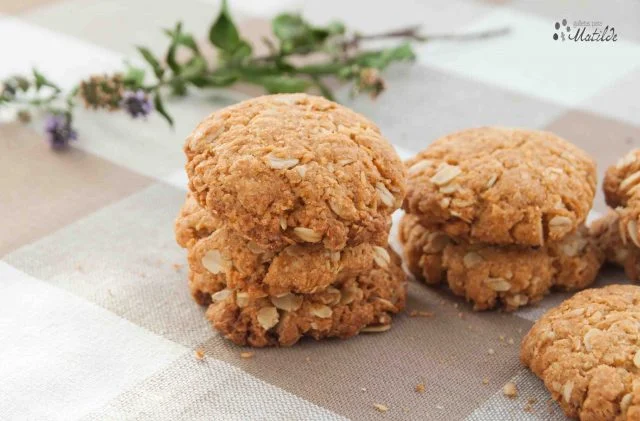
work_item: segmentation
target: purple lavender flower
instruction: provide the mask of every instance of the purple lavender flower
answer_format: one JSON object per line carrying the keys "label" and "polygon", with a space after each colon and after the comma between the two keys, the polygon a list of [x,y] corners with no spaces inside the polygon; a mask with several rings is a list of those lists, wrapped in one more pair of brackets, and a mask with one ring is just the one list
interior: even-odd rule
{"label": "purple lavender flower", "polygon": [[142,90],[137,90],[136,92],[130,91],[125,91],[121,101],[120,106],[134,118],[145,117],[153,110],[153,106],[146,93]]}
{"label": "purple lavender flower", "polygon": [[48,116],[45,122],[45,131],[50,145],[55,149],[62,149],[68,146],[69,142],[77,139],[77,132],[73,129],[69,116],[62,114],[53,114]]}

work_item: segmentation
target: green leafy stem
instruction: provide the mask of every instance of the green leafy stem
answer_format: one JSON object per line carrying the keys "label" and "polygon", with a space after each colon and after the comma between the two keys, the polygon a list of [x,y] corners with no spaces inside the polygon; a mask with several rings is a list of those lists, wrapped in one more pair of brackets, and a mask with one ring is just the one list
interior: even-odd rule
{"label": "green leafy stem", "polygon": [[[164,105],[164,96],[168,93],[179,96],[188,95],[189,89],[222,88],[239,83],[257,85],[269,93],[317,92],[332,100],[334,96],[328,81],[331,77],[352,84],[352,94],[365,92],[376,98],[386,87],[380,74],[392,63],[416,59],[412,43],[439,40],[474,40],[503,35],[508,29],[463,34],[421,35],[417,26],[371,35],[349,32],[341,22],[332,22],[325,26],[315,26],[296,14],[282,13],[272,20],[272,37],[262,39],[268,50],[268,54],[256,56],[250,43],[242,37],[230,14],[227,2],[223,1],[221,8],[208,33],[208,39],[218,53],[213,64],[205,57],[193,35],[185,31],[181,22],[164,32],[170,41],[163,58],[158,58],[148,47],[136,46],[148,68],[138,67],[127,62],[124,72],[108,75],[91,76],[66,93],[36,69],[28,76],[13,76],[1,82],[0,105],[12,105],[21,108],[17,116],[24,121],[29,121],[32,110],[43,110],[51,114],[66,117],[69,130],[77,100],[81,99],[88,108],[112,111],[125,109],[134,117],[145,116],[153,108],[172,126],[174,121]],[[397,46],[375,49],[362,48],[367,43],[375,40],[398,40]]]}

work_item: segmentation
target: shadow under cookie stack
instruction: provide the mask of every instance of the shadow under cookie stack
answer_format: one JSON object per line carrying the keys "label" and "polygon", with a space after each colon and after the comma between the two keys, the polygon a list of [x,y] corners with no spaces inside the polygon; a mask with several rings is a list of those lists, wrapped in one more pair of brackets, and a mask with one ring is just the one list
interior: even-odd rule
{"label": "shadow under cookie stack", "polygon": [[188,250],[190,289],[195,300],[208,308],[206,313],[215,328],[234,343],[253,346],[292,345],[303,336],[345,338],[363,332],[380,332],[391,328],[391,315],[403,310],[406,296],[406,282],[400,259],[387,245],[392,213],[401,205],[405,191],[405,169],[398,156],[373,123],[344,107],[319,97],[297,94],[265,96],[242,102],[214,113],[204,120],[187,139],[185,146],[190,192],[176,222],[176,237],[179,244]]}
{"label": "shadow under cookie stack", "polygon": [[406,214],[400,224],[400,239],[403,244],[407,266],[416,277],[431,285],[446,282],[454,294],[465,297],[478,311],[502,306],[507,312],[538,301],[553,288],[572,290],[583,289],[594,282],[604,257],[584,225],[585,219],[592,206],[596,185],[595,163],[587,154],[575,146],[551,133],[526,130],[484,127],[462,131],[439,139],[408,162],[408,186],[404,207]]}

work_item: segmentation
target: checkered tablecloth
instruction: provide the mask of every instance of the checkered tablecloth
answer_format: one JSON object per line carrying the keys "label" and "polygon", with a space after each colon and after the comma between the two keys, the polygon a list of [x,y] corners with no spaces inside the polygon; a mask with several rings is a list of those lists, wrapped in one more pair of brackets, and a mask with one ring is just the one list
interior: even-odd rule
{"label": "checkered tablecloth", "polygon": [[[186,194],[182,141],[199,120],[214,110],[248,97],[242,90],[218,90],[167,103],[177,122],[173,132],[156,116],[143,123],[121,116],[80,111],[75,121],[81,138],[66,153],[53,153],[44,145],[40,125],[0,124],[0,420],[311,420],[428,420],[565,419],[540,381],[518,363],[518,343],[538,316],[568,296],[554,293],[539,305],[511,314],[496,312],[473,313],[464,301],[445,291],[410,283],[408,309],[434,312],[432,318],[398,316],[390,332],[345,340],[305,341],[289,349],[259,349],[250,360],[239,356],[246,350],[230,344],[213,331],[188,293],[184,251],[175,244],[171,225]],[[583,147],[597,159],[600,173],[626,151],[640,145],[640,1],[500,1],[444,0],[344,1],[231,0],[233,13],[253,40],[269,29],[268,18],[280,10],[298,10],[319,24],[337,18],[366,33],[420,23],[428,34],[510,27],[509,36],[472,42],[428,43],[417,47],[419,58],[414,65],[393,67],[388,74],[388,92],[377,100],[349,98],[347,87],[339,91],[340,101],[373,119],[405,158],[443,134],[466,127],[491,124],[551,130]],[[134,45],[146,45],[160,53],[166,40],[160,30],[179,19],[202,40],[219,6],[218,0],[0,0],[0,79],[35,65],[66,88],[89,74],[119,69],[124,59],[135,55]],[[615,27],[619,40],[614,43],[578,43],[553,41],[554,23],[562,19],[596,21]],[[503,397],[502,386],[511,380],[520,389],[516,399]],[[624,278],[620,271],[610,270],[602,273],[598,285]],[[195,359],[195,349],[205,350],[205,360]],[[605,210],[600,192],[594,210]],[[384,404],[389,411],[379,412],[373,404]],[[424,394],[413,390],[417,384],[425,384]]]}

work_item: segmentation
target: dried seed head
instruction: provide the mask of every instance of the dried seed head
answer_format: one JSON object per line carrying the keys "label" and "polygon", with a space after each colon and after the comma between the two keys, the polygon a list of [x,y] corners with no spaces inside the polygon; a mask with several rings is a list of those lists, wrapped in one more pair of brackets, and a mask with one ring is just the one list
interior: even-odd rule
{"label": "dried seed head", "polygon": [[408,170],[408,174],[411,175],[416,174],[425,169],[430,167],[433,163],[431,160],[425,160],[427,159],[419,161],[411,166]]}
{"label": "dried seed head", "polygon": [[301,306],[303,301],[303,297],[292,293],[287,293],[280,296],[274,296],[270,297],[272,304],[277,308],[286,311],[293,311],[298,310]]}
{"label": "dried seed head", "polygon": [[258,310],[257,315],[257,320],[260,325],[264,330],[268,330],[277,324],[279,320],[279,315],[277,309],[274,307],[263,307]]}
{"label": "dried seed head", "polygon": [[373,246],[373,252],[374,250],[373,258],[376,264],[383,268],[387,268],[391,261],[391,258],[388,252],[385,248],[378,246]]}
{"label": "dried seed head", "polygon": [[395,202],[395,198],[383,183],[377,181],[376,185],[376,189],[378,196],[383,204],[391,209],[393,207]]}
{"label": "dried seed head", "polygon": [[562,389],[562,395],[565,402],[569,404],[573,390],[574,385],[573,381],[567,381],[569,382],[565,383]]}
{"label": "dried seed head", "polygon": [[435,175],[430,180],[439,187],[448,183],[462,173],[461,169],[457,166],[453,166],[445,163],[441,165]]}
{"label": "dried seed head", "polygon": [[204,267],[211,273],[214,274],[222,273],[229,269],[231,262],[227,259],[223,257],[221,253],[217,250],[210,250],[202,257],[201,262]]}
{"label": "dried seed head", "polygon": [[469,252],[464,256],[463,261],[463,263],[466,268],[471,268],[476,265],[483,262],[485,260],[484,259],[481,255],[476,252]]}
{"label": "dried seed head", "polygon": [[361,332],[368,333],[378,333],[387,331],[391,329],[391,325],[389,324],[385,324],[387,325],[377,325],[367,326],[362,329],[361,328]]}
{"label": "dried seed head", "polygon": [[511,289],[511,284],[507,281],[505,279],[499,278],[488,278],[485,280],[485,284],[491,289],[497,292],[503,292],[507,291]]}
{"label": "dried seed head", "polygon": [[322,238],[322,234],[318,233],[313,230],[309,228],[303,227],[297,227],[293,229],[295,235],[302,240],[306,242],[314,243],[319,242]]}
{"label": "dried seed head", "polygon": [[333,312],[331,308],[329,306],[321,304],[312,304],[310,307],[310,313],[314,316],[321,318],[329,318],[331,317]]}
{"label": "dried seed head", "polygon": [[282,158],[272,155],[274,154],[269,154],[267,157],[268,162],[270,167],[274,169],[288,169],[293,167],[299,163],[299,160],[295,158]]}
{"label": "dried seed head", "polygon": [[232,295],[233,291],[229,289],[224,289],[210,295],[213,302],[217,302],[226,300],[228,297]]}

